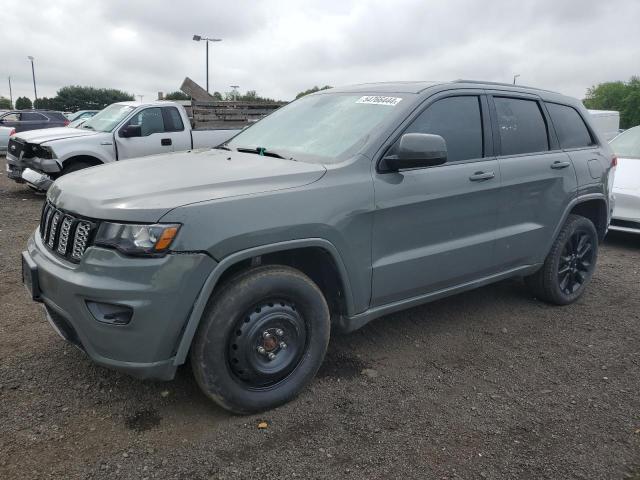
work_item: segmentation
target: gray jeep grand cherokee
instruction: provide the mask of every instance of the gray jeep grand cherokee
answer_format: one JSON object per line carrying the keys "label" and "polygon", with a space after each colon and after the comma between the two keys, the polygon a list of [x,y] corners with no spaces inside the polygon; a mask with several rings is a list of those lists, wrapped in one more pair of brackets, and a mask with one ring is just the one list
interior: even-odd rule
{"label": "gray jeep grand cherokee", "polygon": [[510,277],[523,276],[537,297],[560,306],[575,301],[584,291],[594,271],[599,243],[606,233],[612,208],[611,188],[615,159],[607,144],[594,129],[581,102],[549,91],[473,81],[368,84],[319,92],[289,104],[217,148],[157,156],[91,168],[61,178],[49,189],[40,224],[22,256],[24,280],[36,301],[42,302],[53,328],[100,364],[144,378],[171,379],[189,355],[197,381],[206,395],[233,412],[246,413],[274,407],[291,399],[314,377],[325,356],[331,328],[349,332],[382,315]]}

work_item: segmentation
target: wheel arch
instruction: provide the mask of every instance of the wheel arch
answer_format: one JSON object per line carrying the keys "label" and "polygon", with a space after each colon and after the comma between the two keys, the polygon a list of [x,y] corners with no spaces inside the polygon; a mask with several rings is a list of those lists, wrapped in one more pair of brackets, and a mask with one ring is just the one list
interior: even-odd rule
{"label": "wheel arch", "polygon": [[67,158],[60,162],[60,166],[61,170],[70,165],[80,162],[85,162],[90,164],[93,166],[102,165],[104,162],[100,159],[98,157],[86,154],[82,154],[78,155],[75,155]]}
{"label": "wheel arch", "polygon": [[596,197],[592,198],[578,199],[578,202],[573,205],[567,215],[572,214],[583,216],[591,221],[594,225],[598,234],[599,241],[603,240],[607,231],[609,218],[607,204],[604,197]]}
{"label": "wheel arch", "polygon": [[179,365],[185,362],[188,352],[208,301],[217,288],[233,275],[259,265],[278,264],[287,265],[300,270],[316,282],[324,294],[332,314],[347,315],[354,313],[353,298],[347,270],[336,247],[327,240],[319,238],[310,238],[290,241],[256,247],[231,254],[223,259],[214,269],[206,280],[194,303],[192,310],[186,322],[176,350],[174,364]]}

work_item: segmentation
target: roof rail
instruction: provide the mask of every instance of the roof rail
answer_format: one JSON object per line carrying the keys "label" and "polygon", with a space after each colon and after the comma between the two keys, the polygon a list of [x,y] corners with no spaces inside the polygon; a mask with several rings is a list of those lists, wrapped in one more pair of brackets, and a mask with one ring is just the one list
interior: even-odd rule
{"label": "roof rail", "polygon": [[524,85],[507,83],[501,82],[485,81],[477,80],[461,79],[457,79],[451,82],[454,83],[461,83],[478,84],[482,84],[500,86],[515,88],[513,87],[534,90],[552,93],[557,93],[550,90],[543,89]]}

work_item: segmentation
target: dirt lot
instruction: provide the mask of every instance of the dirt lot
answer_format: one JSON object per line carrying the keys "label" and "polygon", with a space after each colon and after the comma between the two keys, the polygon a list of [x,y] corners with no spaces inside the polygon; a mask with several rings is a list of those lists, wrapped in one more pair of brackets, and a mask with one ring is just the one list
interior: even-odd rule
{"label": "dirt lot", "polygon": [[[233,417],[205,400],[185,366],[170,383],[141,382],[90,364],[80,351],[62,342],[46,323],[40,306],[29,301],[20,280],[19,253],[37,223],[43,198],[11,182],[2,173],[0,181],[0,478],[190,478],[249,478],[272,479],[305,478],[527,478],[640,479],[640,238],[612,234],[602,247],[597,273],[587,293],[577,304],[563,308],[546,306],[530,296],[520,281],[508,281],[381,319],[354,334],[333,338],[322,373],[297,400],[272,412],[248,417]],[[256,425],[264,419],[270,426],[260,431]]]}

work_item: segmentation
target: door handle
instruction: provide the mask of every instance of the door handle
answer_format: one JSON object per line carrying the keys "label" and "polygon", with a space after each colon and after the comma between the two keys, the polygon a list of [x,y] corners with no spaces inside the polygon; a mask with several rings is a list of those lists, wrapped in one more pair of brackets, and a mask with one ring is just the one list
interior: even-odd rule
{"label": "door handle", "polygon": [[469,178],[470,181],[482,181],[486,180],[493,179],[495,176],[494,172],[477,172],[472,175]]}
{"label": "door handle", "polygon": [[168,146],[172,145],[172,141],[171,138],[163,138],[165,139],[161,139],[161,145],[164,146]]}
{"label": "door handle", "polygon": [[566,161],[556,161],[551,164],[551,168],[554,169],[561,169],[569,167],[571,164],[570,162]]}

